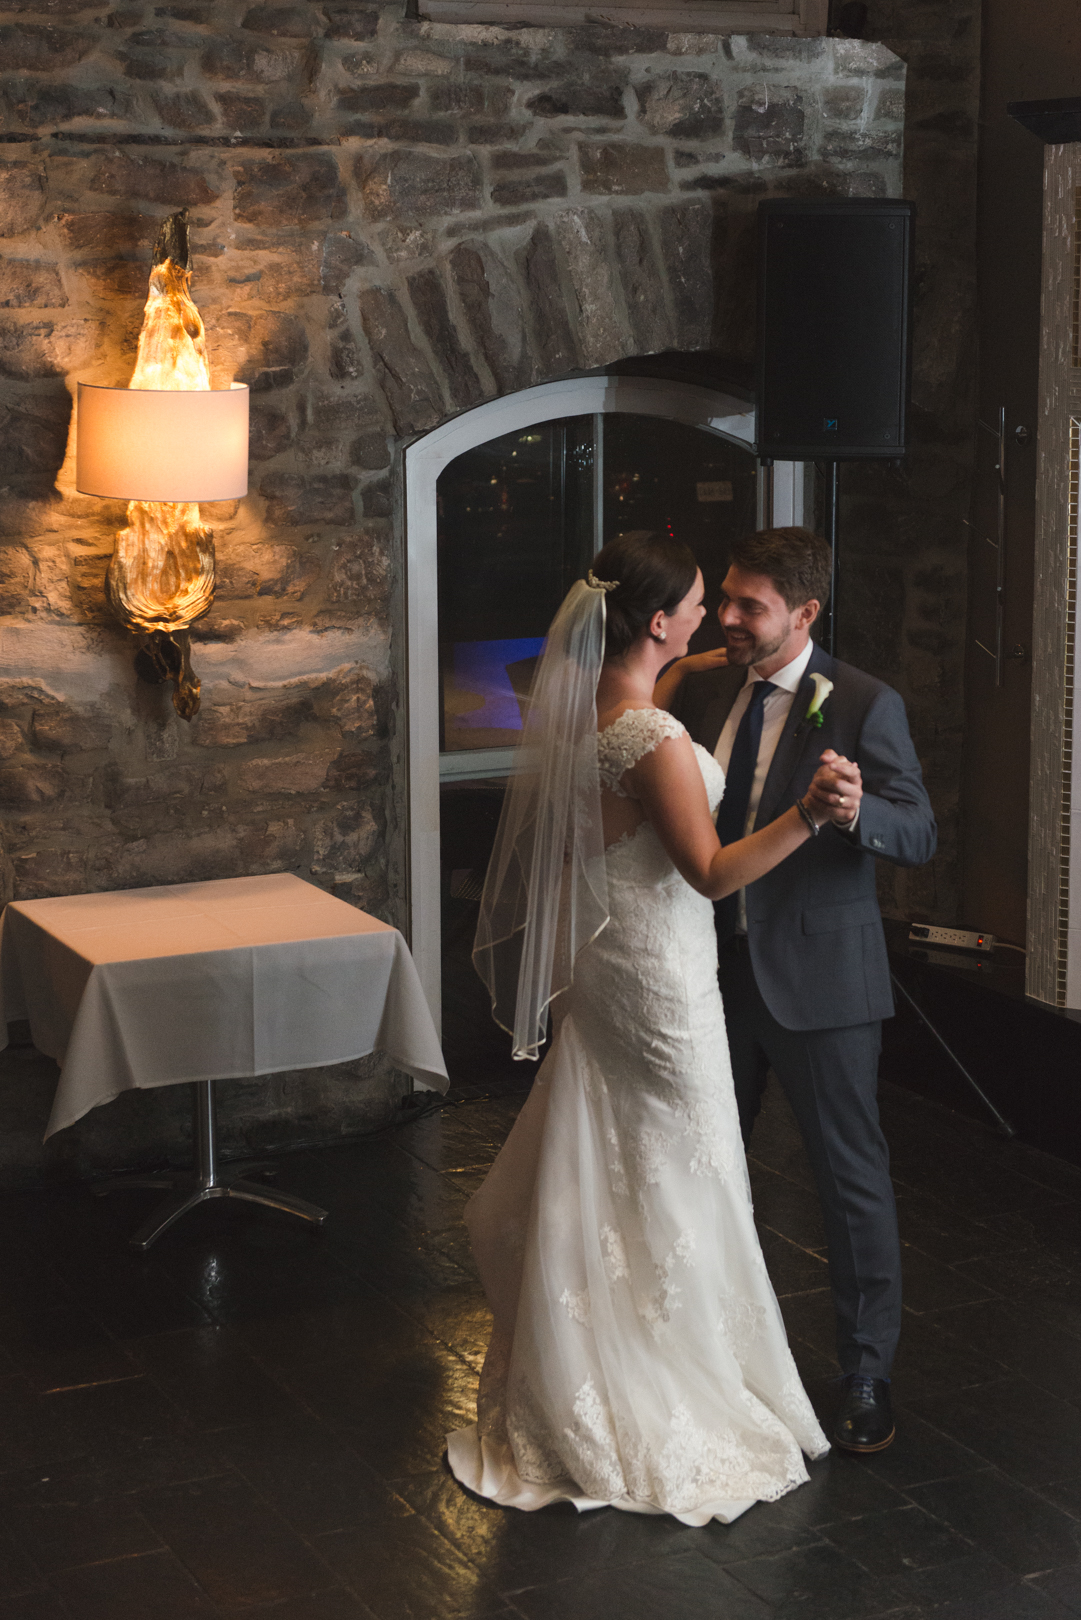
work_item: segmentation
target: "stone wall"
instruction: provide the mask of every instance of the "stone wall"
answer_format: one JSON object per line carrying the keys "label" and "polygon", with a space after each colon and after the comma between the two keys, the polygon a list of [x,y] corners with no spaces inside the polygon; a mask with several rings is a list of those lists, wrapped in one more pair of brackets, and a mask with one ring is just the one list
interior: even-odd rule
{"label": "stone wall", "polygon": [[[596,27],[560,31],[410,23],[393,7],[209,3],[82,5],[80,0],[24,0],[0,15],[0,770],[6,894],[19,898],[293,869],[366,909],[403,924],[402,535],[396,480],[401,442],[483,399],[648,351],[716,347],[747,358],[753,346],[753,211],[768,193],[898,193],[905,69],[887,49],[854,41],[715,37]],[[134,681],[129,640],[106,615],[101,584],[123,505],[80,497],[73,488],[71,398],[78,379],[122,386],[129,379],[157,222],[182,204],[191,210],[195,296],[205,320],[216,385],[237,377],[252,386],[251,492],[245,501],[203,508],[217,535],[220,580],[214,610],[196,631],[203,710],[190,727],[174,717],[166,692]],[[25,1050],[8,1056],[0,1099],[0,1165],[11,1173],[145,1160],[177,1144],[184,1099],[167,1093],[126,1098],[39,1150],[52,1070]],[[385,1114],[397,1082],[369,1064],[367,1084],[312,1074],[233,1088],[225,1115],[226,1139],[340,1134]]]}

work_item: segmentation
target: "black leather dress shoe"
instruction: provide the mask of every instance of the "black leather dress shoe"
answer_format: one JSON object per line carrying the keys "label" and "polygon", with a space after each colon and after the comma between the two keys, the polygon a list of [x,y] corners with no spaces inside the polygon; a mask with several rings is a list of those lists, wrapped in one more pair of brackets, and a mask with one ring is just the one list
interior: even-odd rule
{"label": "black leather dress shoe", "polygon": [[844,1392],[833,1430],[833,1442],[838,1448],[857,1453],[873,1453],[886,1449],[896,1436],[891,1404],[889,1380],[857,1373],[846,1375],[843,1381]]}

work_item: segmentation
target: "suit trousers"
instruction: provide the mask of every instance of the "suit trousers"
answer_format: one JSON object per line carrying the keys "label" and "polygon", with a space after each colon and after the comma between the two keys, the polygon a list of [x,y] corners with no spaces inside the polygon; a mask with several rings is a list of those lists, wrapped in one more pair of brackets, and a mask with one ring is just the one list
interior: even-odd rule
{"label": "suit trousers", "polygon": [[740,1123],[746,1145],[759,1112],[768,1069],[772,1068],[791,1106],[806,1145],[825,1220],[830,1278],[837,1323],[837,1352],[842,1371],[888,1378],[901,1326],[901,1258],[888,1149],[878,1119],[877,1074],[881,1040],[881,1023],[811,1031],[787,1030],[771,1015],[756,982],[746,936],[736,936],[719,950],[719,980],[725,1010]]}

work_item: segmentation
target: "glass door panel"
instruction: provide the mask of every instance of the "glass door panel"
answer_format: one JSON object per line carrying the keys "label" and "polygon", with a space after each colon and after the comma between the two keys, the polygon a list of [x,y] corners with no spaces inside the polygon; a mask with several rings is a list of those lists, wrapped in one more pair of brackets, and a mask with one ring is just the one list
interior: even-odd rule
{"label": "glass door panel", "polygon": [[[511,1062],[509,1039],[491,1020],[487,994],[472,968],[471,949],[479,901],[533,669],[548,625],[572,582],[584,575],[603,540],[633,529],[663,530],[684,539],[694,550],[706,580],[707,606],[715,611],[732,539],[755,527],[755,464],[751,454],[705,431],[669,420],[623,413],[553,420],[485,443],[451,462],[437,481],[437,518],[440,697],[440,843],[444,1052],[453,1081],[460,1086],[497,1073],[523,1075]],[[695,650],[716,644],[720,630],[712,610],[695,640]]]}
{"label": "glass door panel", "polygon": [[721,644],[721,634],[716,615],[731,542],[756,528],[756,465],[752,454],[715,436],[673,421],[614,412],[603,417],[603,528],[605,538],[636,529],[672,533],[691,547],[703,572],[707,614],[690,650],[699,651]]}
{"label": "glass door panel", "polygon": [[[522,727],[521,709],[546,629],[571,583],[583,573],[593,553],[593,418],[586,416],[545,423],[486,443],[451,462],[438,481],[438,568],[442,755],[512,748]],[[452,768],[443,775],[458,776],[461,770]]]}

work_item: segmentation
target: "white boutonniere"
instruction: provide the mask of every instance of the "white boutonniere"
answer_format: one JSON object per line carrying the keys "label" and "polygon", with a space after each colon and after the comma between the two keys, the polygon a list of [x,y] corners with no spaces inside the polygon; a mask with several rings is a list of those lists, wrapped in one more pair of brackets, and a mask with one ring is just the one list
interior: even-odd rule
{"label": "white boutonniere", "polygon": [[823,723],[823,707],[833,689],[833,683],[821,674],[815,673],[810,676],[816,689],[804,717],[805,723],[820,728]]}

